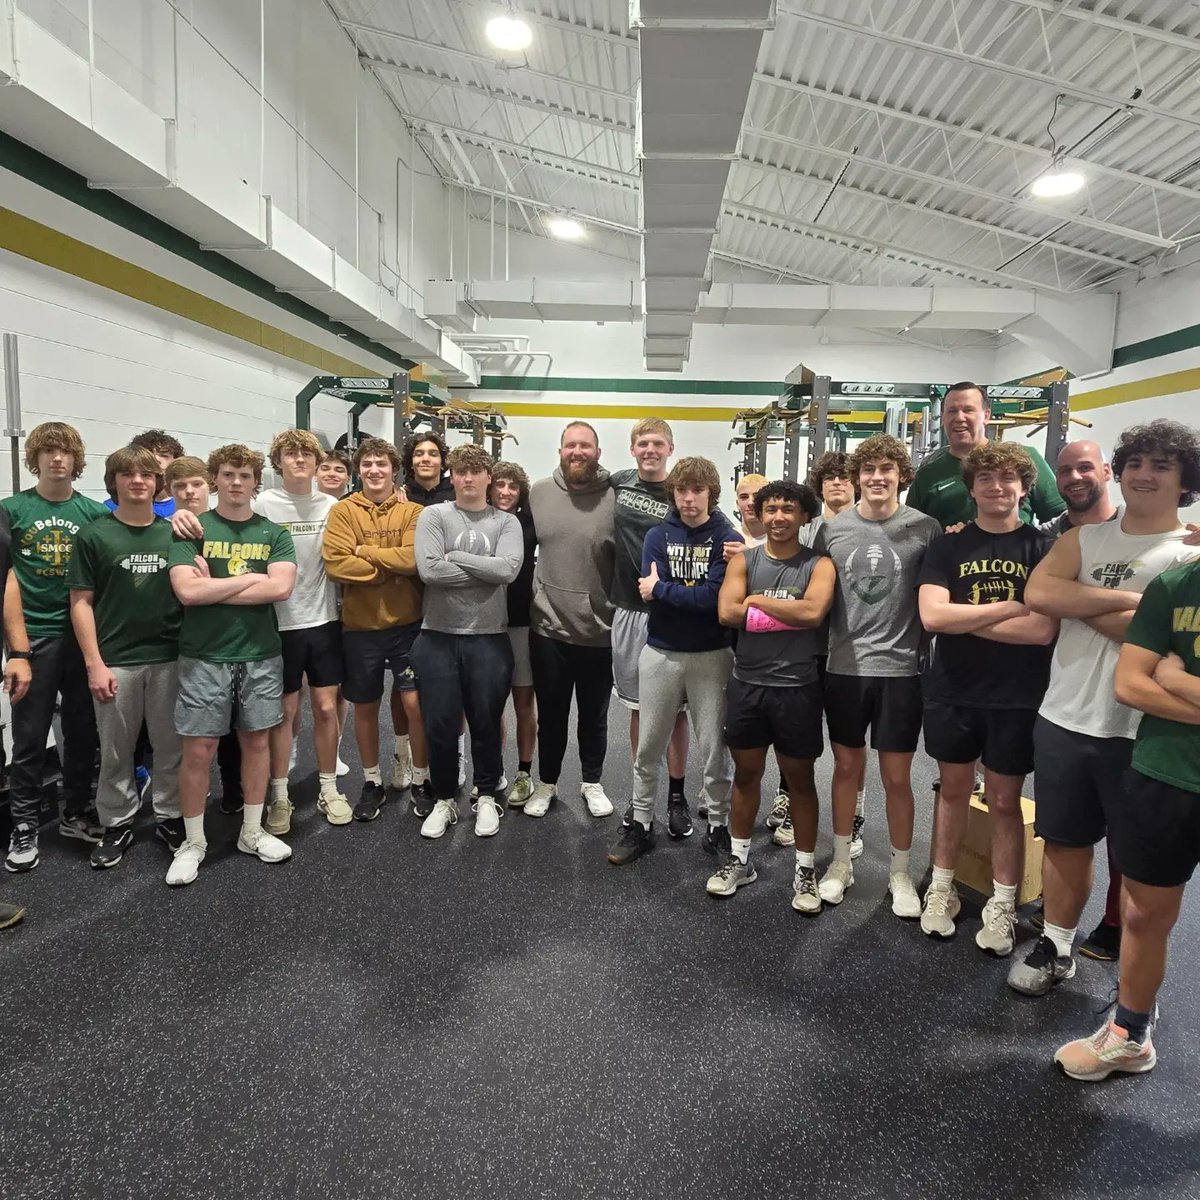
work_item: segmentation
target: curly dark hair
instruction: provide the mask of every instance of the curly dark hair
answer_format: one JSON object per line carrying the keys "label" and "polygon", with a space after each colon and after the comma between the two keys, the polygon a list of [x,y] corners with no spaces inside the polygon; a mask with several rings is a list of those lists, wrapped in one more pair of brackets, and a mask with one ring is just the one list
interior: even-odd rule
{"label": "curly dark hair", "polygon": [[766,484],[754,496],[755,515],[761,520],[763,508],[766,502],[772,499],[788,501],[796,504],[802,512],[806,513],[809,521],[815,519],[822,509],[822,503],[813,487],[788,480],[776,480]]}
{"label": "curly dark hair", "polygon": [[823,483],[828,478],[836,476],[845,477],[852,482],[856,496],[858,492],[858,482],[851,469],[848,455],[844,451],[830,450],[820,456],[813,465],[806,482],[816,493],[819,498],[822,494]]}
{"label": "curly dark hair", "polygon": [[432,430],[423,430],[412,433],[406,440],[401,451],[401,470],[405,482],[413,481],[413,457],[416,447],[425,442],[433,442],[438,448],[441,456],[443,475],[446,471],[449,454],[447,445],[443,437]]}
{"label": "curly dark hair", "polygon": [[1130,458],[1136,456],[1164,456],[1178,462],[1181,474],[1180,507],[1189,507],[1200,497],[1200,437],[1194,429],[1176,421],[1160,418],[1146,424],[1132,427],[1121,434],[1113,454],[1112,463],[1113,475],[1119,479]]}
{"label": "curly dark hair", "polygon": [[185,453],[184,448],[178,440],[161,429],[149,429],[132,438],[129,445],[136,448],[145,448],[150,450],[154,453],[163,453],[170,454],[172,458],[182,457]]}
{"label": "curly dark hair", "polygon": [[527,507],[530,487],[530,481],[527,473],[523,467],[514,462],[502,460],[495,463],[492,468],[492,485],[501,480],[508,480],[516,484],[519,490],[519,497],[517,507],[518,511]]}
{"label": "curly dark hair", "polygon": [[910,457],[904,445],[892,435],[880,433],[871,435],[858,444],[847,460],[853,474],[851,477],[857,489],[863,467],[868,461],[891,460],[898,466],[901,488],[905,487],[913,481],[914,473]]}

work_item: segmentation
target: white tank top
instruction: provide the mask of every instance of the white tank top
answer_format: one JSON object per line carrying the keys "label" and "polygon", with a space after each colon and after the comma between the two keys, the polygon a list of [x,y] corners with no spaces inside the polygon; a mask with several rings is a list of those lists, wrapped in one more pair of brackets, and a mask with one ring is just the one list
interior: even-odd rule
{"label": "white tank top", "polygon": [[[1142,713],[1115,701],[1114,674],[1121,647],[1080,620],[1063,619],[1054,654],[1050,682],[1040,714],[1063,728],[1094,737],[1134,738]],[[1151,580],[1174,565],[1200,557],[1200,547],[1183,546],[1186,529],[1167,534],[1129,535],[1122,531],[1124,509],[1112,521],[1079,527],[1081,561],[1078,582],[1091,586],[1143,592]]]}

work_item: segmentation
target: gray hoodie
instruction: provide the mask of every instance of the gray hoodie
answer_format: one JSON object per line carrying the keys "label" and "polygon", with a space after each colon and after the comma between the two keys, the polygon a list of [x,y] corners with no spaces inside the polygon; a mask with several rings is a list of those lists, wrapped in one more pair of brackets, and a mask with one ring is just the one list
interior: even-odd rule
{"label": "gray hoodie", "polygon": [[539,555],[533,583],[531,631],[556,640],[583,646],[610,646],[613,607],[609,599],[615,563],[614,496],[607,471],[601,468],[592,483],[580,489],[568,489],[560,468],[549,478],[538,481],[531,486],[528,506],[536,532]]}

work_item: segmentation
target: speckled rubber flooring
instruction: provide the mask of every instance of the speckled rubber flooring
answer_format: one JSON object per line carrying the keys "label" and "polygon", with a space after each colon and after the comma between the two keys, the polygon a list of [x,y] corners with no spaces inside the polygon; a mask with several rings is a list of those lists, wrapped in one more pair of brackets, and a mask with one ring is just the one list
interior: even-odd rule
{"label": "speckled rubber flooring", "polygon": [[[145,831],[116,870],[91,872],[84,846],[44,833],[42,864],[33,875],[0,879],[0,897],[29,904],[27,922],[0,937],[0,1192],[4,1197],[141,1198],[541,1198],[974,1197],[1195,1197],[1200,1194],[1200,1116],[1195,896],[1177,933],[1157,1041],[1161,1064],[1151,1075],[1086,1086],[1061,1078],[1049,1061],[1058,1043],[1095,1028],[1115,971],[1081,958],[1077,976],[1044,1001],[1022,999],[1005,986],[1006,966],[976,949],[971,915],[952,944],[935,944],[889,912],[881,791],[872,770],[867,850],[843,906],[808,920],[789,908],[793,855],[756,836],[757,882],[729,900],[709,899],[702,886],[711,866],[696,836],[619,870],[604,860],[619,817],[593,821],[577,798],[577,762],[568,756],[559,804],[540,822],[510,811],[493,840],[474,838],[468,813],[441,843],[421,842],[417,820],[393,803],[375,824],[332,829],[316,813],[312,756],[301,753],[293,861],[272,868],[235,852],[236,820],[210,812],[210,853],[193,887],[165,888],[166,852]],[[614,705],[607,785],[620,813],[631,779],[624,715]],[[932,764],[919,757],[917,869],[927,863]],[[824,814],[819,856],[829,855],[829,818]],[[1089,929],[1100,912],[1097,894],[1082,922]]]}

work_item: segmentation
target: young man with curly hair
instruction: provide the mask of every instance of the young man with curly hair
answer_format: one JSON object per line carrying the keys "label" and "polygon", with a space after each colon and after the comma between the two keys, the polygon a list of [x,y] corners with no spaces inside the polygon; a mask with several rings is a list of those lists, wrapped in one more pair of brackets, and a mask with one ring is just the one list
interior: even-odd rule
{"label": "young man with curly hair", "polygon": [[920,735],[921,691],[918,662],[921,628],[917,610],[916,580],[928,546],[942,533],[938,522],[900,503],[899,491],[913,479],[911,463],[904,445],[890,435],[876,434],[859,443],[848,462],[861,499],[820,528],[813,548],[833,559],[839,581],[831,614],[824,705],[834,757],[833,796],[834,857],[818,888],[824,903],[839,904],[854,880],[851,858],[857,794],[864,770],[867,732],[878,757],[891,845],[889,884],[894,914],[907,918],[920,917],[920,903],[912,881],[910,859],[914,812],[910,768]]}
{"label": "young man with curly hair", "polygon": [[241,749],[243,821],[236,848],[269,864],[291,858],[291,848],[262,827],[270,762],[268,732],[282,720],[283,668],[275,605],[290,598],[296,578],[295,551],[290,533],[253,510],[253,499],[261,483],[264,457],[241,444],[230,444],[211,452],[207,464],[209,476],[215,480],[217,506],[197,517],[202,534],[195,539],[176,537],[169,556],[171,585],[184,610],[179,646],[179,685],[174,724],[183,741],[180,795],[185,835],[165,879],[170,886],[183,886],[195,880],[208,848],[203,824],[210,768],[219,740],[235,721]]}
{"label": "young man with curly hair", "polygon": [[418,519],[415,546],[418,571],[425,588],[422,628],[412,650],[428,741],[435,806],[420,828],[423,838],[439,839],[457,819],[457,740],[465,716],[471,739],[474,780],[477,791],[475,833],[484,838],[498,832],[506,785],[503,774],[500,726],[512,679],[513,655],[507,631],[507,587],[517,578],[524,557],[523,535],[517,518],[488,504],[492,460],[481,446],[456,446],[447,459],[456,496],[453,503],[427,507]]}
{"label": "young man with curly hair", "polygon": [[350,457],[344,451],[336,450],[324,451],[316,472],[316,483],[319,490],[338,501],[346,495],[350,485],[351,467]]}
{"label": "young man with curly hair", "polygon": [[448,450],[443,437],[430,430],[423,430],[409,435],[401,451],[402,480],[406,499],[423,507],[453,501],[455,497],[453,485],[447,472]]}
{"label": "young man with curly hair", "polygon": [[364,775],[362,794],[354,810],[355,820],[375,820],[387,798],[380,766],[379,714],[387,672],[391,671],[390,707],[396,739],[392,786],[398,792],[411,786],[411,801],[417,814],[426,817],[434,804],[429,786],[428,760],[411,653],[422,622],[422,589],[417,577],[414,530],[422,507],[397,495],[395,483],[401,460],[394,446],[382,438],[366,438],[357,447],[353,464],[363,488],[337,503],[328,518],[322,551],[328,575],[342,586],[343,696],[354,706],[354,731]]}
{"label": "young man with curly hair", "polygon": [[25,464],[37,481],[35,486],[0,502],[11,528],[12,568],[6,587],[5,608],[15,605],[22,610],[29,640],[32,680],[27,695],[12,713],[13,758],[10,769],[10,805],[12,832],[5,867],[12,872],[32,871],[38,864],[38,826],[46,745],[57,701],[64,741],[58,749],[62,768],[63,805],[58,829],[62,836],[97,844],[102,834],[91,799],[91,781],[97,746],[95,716],[85,663],[69,619],[68,570],[76,539],[83,528],[109,512],[101,503],[76,491],[73,485],[85,469],[85,450],[76,428],[54,420],[34,427],[25,444]]}
{"label": "young man with curly hair", "polygon": [[[1133,617],[1149,584],[1164,572],[1200,556],[1200,550],[1184,544],[1189,532],[1179,519],[1179,507],[1192,503],[1200,489],[1200,440],[1194,430],[1173,421],[1159,420],[1123,432],[1114,451],[1112,464],[1123,498],[1116,520],[1080,526],[1060,536],[1029,579],[1025,603],[1061,622],[1047,689],[1035,729],[1034,758],[1037,834],[1045,840],[1043,872],[1044,930],[1030,954],[1010,970],[1009,985],[1028,995],[1043,995],[1075,972],[1073,948],[1078,922],[1092,889],[1094,845],[1106,837],[1130,805],[1143,803],[1143,795],[1131,793],[1129,769],[1142,712],[1121,701],[1113,688],[1117,663]],[[1153,885],[1159,879],[1135,860],[1133,878]],[[1112,846],[1118,867],[1126,871],[1117,837]],[[1129,1034],[1139,1044],[1147,1029],[1139,1024]]]}
{"label": "young man with curly hair", "polygon": [[[636,757],[631,817],[607,856],[613,865],[630,864],[656,844],[653,818],[660,765],[679,713],[686,703],[697,746],[703,750],[703,788],[708,824],[704,847],[717,854],[729,851],[729,820],[732,767],[724,742],[725,691],[732,667],[731,636],[718,617],[718,599],[726,571],[725,544],[743,538],[719,511],[720,481],[717,467],[707,459],[692,456],[678,461],[665,481],[673,506],[668,518],[646,534],[639,591],[649,608],[647,640],[639,658],[640,738]],[[684,827],[669,825],[671,837],[691,836],[690,818]]]}
{"label": "young man with curly hair", "polygon": [[952,880],[966,828],[978,761],[982,760],[990,829],[993,894],[984,907],[976,942],[982,950],[1001,957],[1012,952],[1015,936],[1017,893],[1024,871],[1024,829],[1020,803],[1024,778],[1033,768],[1033,728],[1047,683],[1057,621],[1031,611],[1024,602],[1026,582],[1049,548],[1052,538],[1021,521],[1018,508],[1036,478],[1035,466],[1023,447],[995,442],[972,450],[962,462],[964,481],[978,514],[961,532],[938,539],[928,550],[919,578],[919,609],[925,629],[936,636],[933,656],[924,681],[924,736],[926,752],[939,763],[940,785],[935,806],[931,880],[920,922],[926,935],[948,938],[954,933],[959,904]]}

